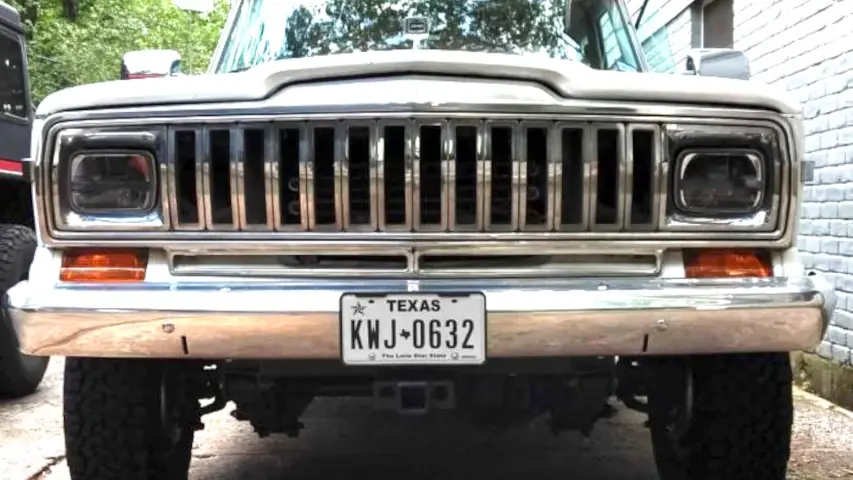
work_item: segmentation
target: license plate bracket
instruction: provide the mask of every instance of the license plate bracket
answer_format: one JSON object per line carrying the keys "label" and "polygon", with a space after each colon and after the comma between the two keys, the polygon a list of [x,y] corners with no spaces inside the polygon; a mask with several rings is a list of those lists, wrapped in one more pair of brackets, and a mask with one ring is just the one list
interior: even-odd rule
{"label": "license plate bracket", "polygon": [[400,366],[483,365],[487,358],[487,313],[485,295],[481,292],[442,293],[420,292],[381,293],[344,293],[340,298],[340,342],[341,360],[347,366]]}

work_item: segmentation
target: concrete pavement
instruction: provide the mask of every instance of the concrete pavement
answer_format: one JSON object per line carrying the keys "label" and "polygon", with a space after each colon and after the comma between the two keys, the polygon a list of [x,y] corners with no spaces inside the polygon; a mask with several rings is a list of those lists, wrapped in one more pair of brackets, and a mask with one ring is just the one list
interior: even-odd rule
{"label": "concrete pavement", "polygon": [[[656,477],[643,415],[622,409],[616,417],[599,423],[588,442],[572,431],[554,438],[541,423],[510,431],[491,432],[456,421],[451,417],[426,420],[383,415],[372,412],[366,401],[325,399],[314,403],[303,420],[307,427],[300,438],[292,440],[285,437],[257,438],[248,425],[230,418],[230,407],[205,419],[206,429],[196,437],[191,478],[224,480],[289,478],[304,479],[371,478],[442,479],[504,478],[652,480]],[[22,400],[0,402],[0,480],[68,480],[61,428],[61,359],[54,359],[39,393]],[[803,392],[796,391],[797,415],[790,479],[806,480],[853,477],[853,416]]]}

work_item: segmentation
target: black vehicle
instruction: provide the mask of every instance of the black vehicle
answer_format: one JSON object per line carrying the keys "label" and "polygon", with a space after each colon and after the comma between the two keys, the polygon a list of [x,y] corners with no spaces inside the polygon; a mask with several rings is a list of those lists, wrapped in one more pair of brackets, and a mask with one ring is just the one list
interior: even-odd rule
{"label": "black vehicle", "polygon": [[16,335],[11,326],[6,310],[6,290],[18,282],[27,278],[36,248],[36,240],[33,228],[33,212],[27,164],[29,155],[33,113],[27,66],[25,41],[19,15],[16,10],[0,0],[0,397],[14,397],[26,395],[35,391],[41,382],[48,364],[48,358],[27,356],[20,352]]}

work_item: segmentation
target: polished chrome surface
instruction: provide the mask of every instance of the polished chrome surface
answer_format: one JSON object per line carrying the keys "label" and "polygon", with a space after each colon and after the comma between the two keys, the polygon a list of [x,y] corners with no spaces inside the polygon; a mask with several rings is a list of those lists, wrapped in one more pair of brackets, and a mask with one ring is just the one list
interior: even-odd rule
{"label": "polished chrome surface", "polygon": [[[174,192],[165,203],[172,209],[172,233],[135,232],[134,239],[176,239],[202,229],[188,238],[226,240],[230,232],[245,231],[235,239],[277,239],[291,232],[287,237],[321,240],[341,239],[339,232],[347,232],[346,238],[380,240],[476,239],[486,232],[492,240],[623,239],[625,234],[672,240],[737,238],[738,230],[750,239],[778,240],[786,230],[779,220],[787,216],[788,200],[788,156],[780,152],[775,171],[781,174],[772,214],[705,223],[666,212],[666,208],[668,161],[661,127],[673,124],[704,128],[681,119],[632,117],[619,121],[602,117],[560,117],[529,114],[477,116],[458,114],[451,118],[421,113],[413,115],[384,115],[381,121],[353,115],[342,120],[311,116],[259,119],[208,118],[203,121],[170,120],[165,172],[168,185],[163,191]],[[176,164],[184,156],[176,155],[175,132],[194,134],[196,178],[201,184],[197,215],[202,223],[182,222],[176,208],[178,189]],[[213,222],[210,132],[216,130],[231,132],[228,166],[230,213],[229,222]],[[581,218],[566,223],[563,201],[567,173],[561,133],[574,129],[582,133],[582,182]],[[501,198],[495,196],[493,140],[495,129],[510,129],[511,188],[508,221],[494,224],[493,210]],[[529,221],[530,167],[527,148],[531,130],[546,130],[547,154],[540,172],[545,178],[544,196],[543,221],[537,225]],[[465,127],[476,127],[476,192],[470,199],[458,191],[458,132]],[[652,189],[650,221],[638,224],[631,212],[635,199],[633,187],[638,159],[648,163]],[[245,133],[256,130],[264,132],[263,159],[263,179],[252,186],[246,183]],[[615,218],[604,223],[596,221],[602,199],[597,196],[601,161],[615,162],[616,174],[605,179],[615,185]],[[440,128],[439,174],[432,182],[422,177],[423,127]],[[365,127],[369,132],[368,176],[353,183],[351,131]],[[297,161],[289,158],[274,159],[273,155],[281,154],[280,132],[285,129],[299,130],[299,178],[284,178],[282,169]],[[318,169],[330,167],[317,160],[316,134],[323,129],[334,132],[330,174],[325,177]],[[353,206],[349,200],[353,186],[369,190],[369,221],[353,224]],[[247,191],[263,192],[265,222],[253,223],[246,218],[245,195]],[[402,178],[395,180],[405,185],[403,198],[390,199],[386,187],[389,164],[403,164]],[[387,127],[405,127],[404,141],[395,159],[386,159]],[[780,143],[783,131],[770,122],[747,122],[748,128]],[[639,132],[652,133],[652,151],[641,159],[635,158],[634,137]],[[282,205],[283,188],[298,185],[298,223],[282,221],[296,213],[296,203]],[[334,195],[333,221],[317,222],[318,202],[330,200],[322,195]],[[405,221],[389,222],[386,202],[400,200],[405,210]],[[469,202],[476,213],[474,222],[463,224],[457,217],[457,206]],[[717,129],[737,135],[745,122],[706,121]],[[422,216],[424,200],[440,205],[440,217],[425,222]],[[61,240],[87,237],[87,233],[54,229],[52,235]],[[616,158],[600,157],[598,149],[603,141],[616,150]],[[316,192],[318,181],[332,181],[335,192]],[[110,236],[120,240],[124,224],[113,222],[117,231]],[[616,139],[602,140],[601,133],[615,131]],[[439,188],[432,197],[423,193],[425,188]],[[755,232],[758,221],[767,226]]]}
{"label": "polished chrome surface", "polygon": [[[149,311],[222,312],[338,312],[338,297],[347,292],[433,292],[471,290],[471,280],[436,279],[412,281],[400,279],[361,281],[357,279],[344,280],[280,279],[246,282],[199,282],[186,279],[167,283],[146,282],[135,284],[87,284],[61,283],[46,285],[23,281],[8,291],[9,306],[24,310],[79,309],[93,311],[115,309]],[[818,275],[797,278],[737,279],[711,279],[707,280],[647,278],[519,279],[479,279],[475,290],[484,292],[489,312],[593,311],[684,308],[691,309],[780,308],[822,306],[836,295]],[[275,302],[262,302],[271,292],[276,294]]]}
{"label": "polished chrome surface", "polygon": [[[785,148],[780,136],[764,128],[749,126],[745,126],[735,138],[751,142],[768,152],[761,156],[764,162],[765,180],[771,182],[769,194],[762,198],[762,207],[748,214],[729,213],[722,215],[685,214],[673,208],[664,218],[664,228],[673,231],[720,231],[725,230],[763,232],[769,232],[778,229],[779,221],[783,222],[790,205],[798,206],[800,196],[791,195],[800,189],[802,182],[798,177],[801,166],[801,160],[795,156],[799,153],[792,148]],[[681,139],[697,136],[721,138],[728,135],[728,128],[711,125],[700,127],[687,124],[671,124],[666,126],[665,133],[668,142],[677,142]],[[677,172],[678,163],[684,159],[672,159],[666,166]],[[663,191],[666,196],[674,195],[673,191]],[[726,148],[722,143],[713,148]],[[668,206],[673,203],[667,200]]]}
{"label": "polished chrome surface", "polygon": [[[115,142],[121,142],[125,139],[132,139],[140,144],[155,145],[159,143],[158,131],[108,131],[101,129],[69,129],[61,132],[57,137],[48,168],[43,170],[50,172],[50,185],[53,222],[58,228],[70,231],[89,231],[102,232],[114,230],[118,228],[129,231],[162,231],[170,229],[169,191],[160,187],[159,207],[141,213],[137,212],[115,213],[111,214],[99,213],[83,214],[73,210],[66,186],[68,180],[67,171],[73,159],[78,153],[89,153],[96,151],[126,153],[140,153],[147,157],[151,157],[150,152],[134,150],[135,144],[122,144],[122,148],[105,148],[100,145],[110,146]],[[72,153],[62,149],[79,144],[83,140],[104,150],[89,149],[77,147]],[[161,163],[156,173],[160,184],[168,175],[167,164]]]}
{"label": "polished chrome surface", "polygon": [[[454,241],[475,248],[481,242],[489,248],[520,242],[532,247],[530,241],[539,240],[581,250],[587,245],[597,247],[694,247],[720,245],[782,248],[792,245],[802,189],[800,163],[804,150],[802,115],[785,115],[764,109],[756,103],[754,108],[729,108],[701,103],[701,97],[689,97],[695,104],[677,103],[650,94],[644,102],[601,100],[561,97],[541,84],[529,81],[421,76],[403,76],[350,80],[338,78],[289,86],[266,98],[236,102],[154,105],[83,110],[58,113],[35,123],[33,139],[34,173],[33,190],[39,239],[50,247],[75,245],[132,246],[148,247],[281,249],[298,239],[326,244],[376,244],[417,247]],[[187,128],[234,123],[268,125],[291,122],[336,120],[346,118],[410,123],[413,118],[455,120],[482,118],[497,120],[517,120],[520,116],[529,121],[559,121],[583,126],[594,122],[613,122],[636,126],[694,125],[700,129],[720,125],[733,132],[749,127],[767,128],[779,137],[782,171],[779,217],[772,231],[708,229],[701,225],[682,226],[666,224],[666,204],[661,200],[651,227],[632,225],[630,232],[590,230],[577,231],[554,224],[552,231],[500,232],[455,231],[451,232],[413,232],[381,225],[384,216],[380,215],[380,235],[373,232],[350,232],[344,237],[338,232],[307,232],[307,214],[298,215],[296,225],[280,225],[287,212],[271,198],[277,193],[281,199],[286,193],[273,181],[265,204],[268,211],[272,208],[272,225],[252,232],[189,230],[189,225],[204,224],[204,215],[192,222],[175,222],[176,212],[167,187],[162,207],[170,212],[160,230],[112,223],[108,234],[91,227],[77,232],[60,224],[54,216],[50,164],[57,137],[69,130],[96,130],[106,128],[126,130],[157,129],[163,124]],[[412,223],[413,177],[405,180],[407,224]],[[668,176],[670,161],[666,149],[659,149],[658,178]],[[278,180],[280,164],[271,160],[274,153],[266,157],[266,177]],[[554,222],[565,216],[560,204],[555,202],[547,217]],[[559,163],[548,171],[549,181],[563,174]],[[666,199],[667,182],[658,182],[657,198]],[[202,170],[196,170],[197,192],[202,192]],[[412,161],[413,145],[406,144],[406,165]],[[588,223],[590,206],[582,205],[583,221]],[[565,198],[559,181],[552,188]],[[168,165],[162,166],[164,179],[170,176]],[[590,164],[585,162],[583,175],[588,177]],[[666,137],[662,130],[659,146],[665,145]],[[160,157],[172,162],[167,150]],[[485,178],[489,171],[478,172],[478,178]],[[279,142],[273,141],[267,146],[274,150]],[[308,210],[304,200],[297,210]],[[163,231],[181,225],[180,231]],[[303,192],[307,185],[298,185]]]}
{"label": "polished chrome surface", "polygon": [[420,278],[475,278],[574,277],[626,277],[639,276],[652,277],[661,273],[661,253],[586,252],[582,253],[564,253],[560,249],[541,247],[535,251],[517,248],[490,249],[485,255],[473,249],[429,248],[414,250],[410,248],[362,247],[352,252],[340,251],[332,253],[325,247],[300,245],[278,253],[242,251],[192,252],[170,251],[167,257],[171,274],[177,277],[192,276],[218,277],[293,278],[322,276],[372,278],[407,278],[415,274]]}
{"label": "polished chrome surface", "polygon": [[[8,291],[9,312],[24,352],[38,355],[171,356],[185,338],[182,356],[221,358],[336,358],[339,346],[339,298],[345,292],[434,292],[466,290],[469,281],[432,280],[416,282],[402,280],[329,282],[291,280],[285,281],[215,283],[189,282],[124,285],[47,285],[23,281]],[[834,301],[834,290],[810,277],[792,279],[736,280],[589,279],[577,280],[477,281],[478,290],[484,293],[488,310],[490,357],[507,357],[562,355],[609,355],[741,352],[813,348],[821,339]]]}

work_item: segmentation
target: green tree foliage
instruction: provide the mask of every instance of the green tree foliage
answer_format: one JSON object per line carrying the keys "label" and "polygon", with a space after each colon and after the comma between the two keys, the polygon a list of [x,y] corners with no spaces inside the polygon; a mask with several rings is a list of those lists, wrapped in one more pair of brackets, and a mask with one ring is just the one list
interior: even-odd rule
{"label": "green tree foliage", "polygon": [[218,0],[215,10],[207,14],[180,10],[169,0],[11,0],[12,4],[21,12],[27,34],[29,67],[34,101],[38,102],[48,94],[60,89],[82,84],[118,79],[122,54],[127,51],[146,49],[175,49],[182,55],[183,71],[190,74],[203,72],[206,68],[227,14],[228,0]]}

